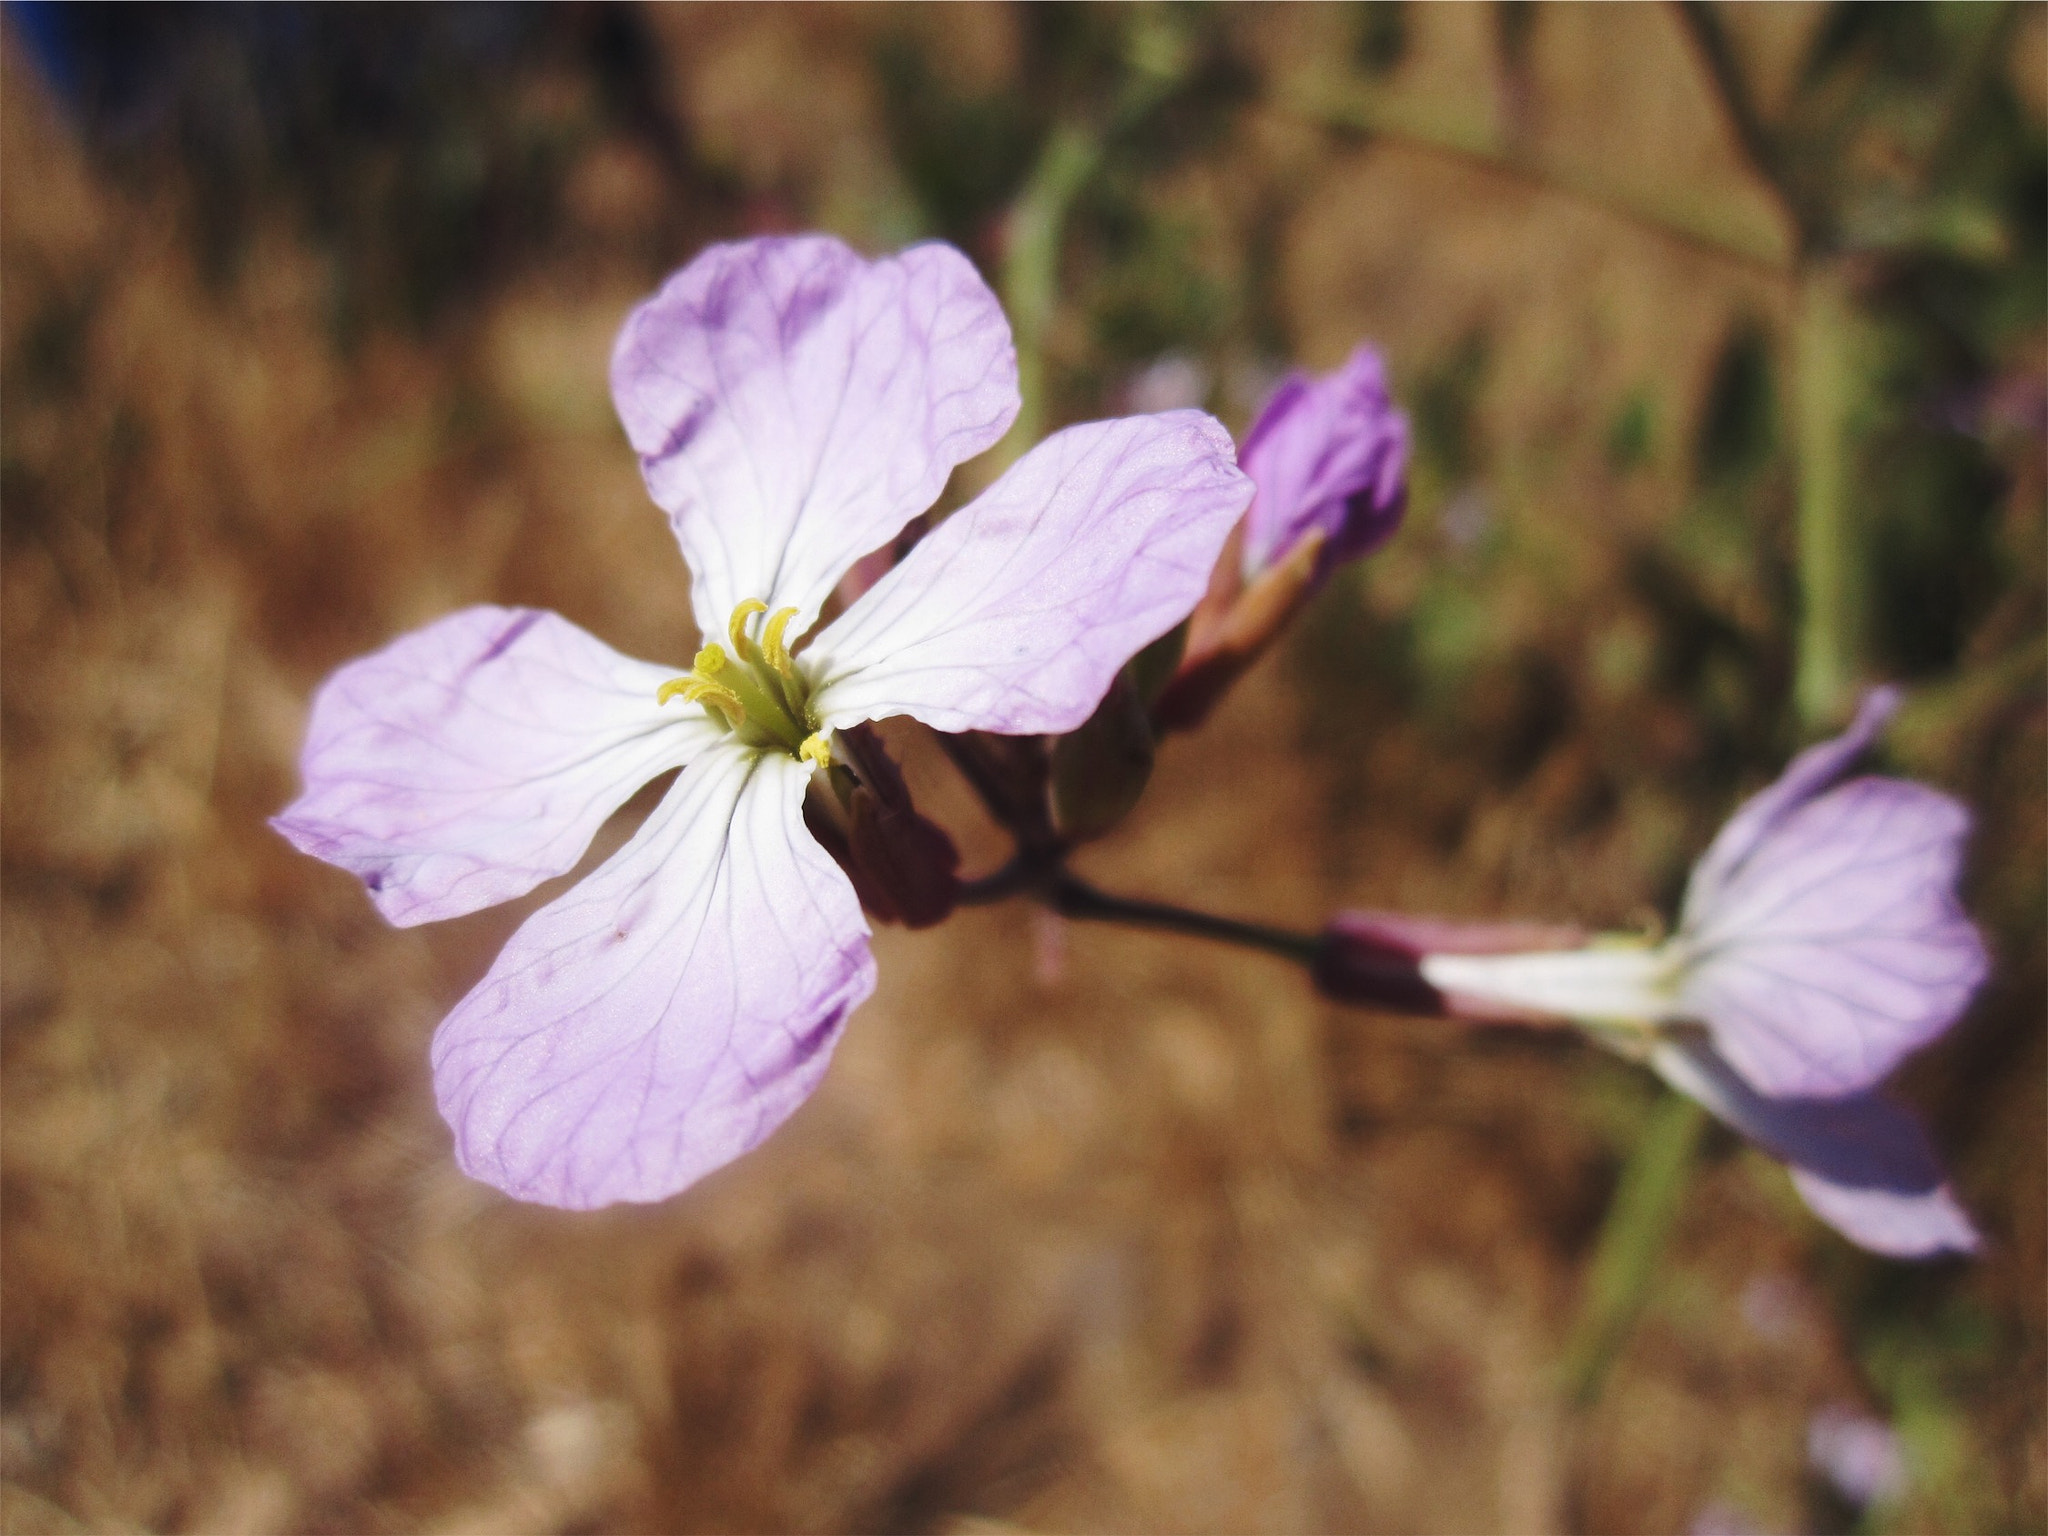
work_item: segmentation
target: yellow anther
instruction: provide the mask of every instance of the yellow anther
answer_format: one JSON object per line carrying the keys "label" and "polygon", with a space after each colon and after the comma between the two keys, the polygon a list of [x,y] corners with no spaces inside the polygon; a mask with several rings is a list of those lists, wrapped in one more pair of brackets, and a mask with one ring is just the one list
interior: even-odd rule
{"label": "yellow anther", "polygon": [[692,702],[714,699],[725,701],[744,712],[740,698],[734,690],[711,680],[692,676],[681,691]]}
{"label": "yellow anther", "polygon": [[733,690],[695,674],[665,682],[657,691],[658,705],[664,705],[672,698],[680,696],[687,702],[701,703],[724,716],[729,728],[737,730],[746,720],[746,710],[741,700]]}
{"label": "yellow anther", "polygon": [[795,674],[793,662],[783,638],[790,622],[800,611],[794,607],[785,607],[774,612],[765,623],[761,640],[761,647],[768,664],[784,677],[794,680]]}
{"label": "yellow anther", "polygon": [[812,734],[802,744],[798,753],[799,760],[808,760],[816,763],[820,769],[831,769],[832,759],[827,731],[820,731]]}
{"label": "yellow anther", "polygon": [[724,650],[714,642],[703,645],[693,660],[693,670],[698,676],[709,677],[713,676],[725,667],[728,659]]}
{"label": "yellow anther", "polygon": [[752,643],[746,633],[746,622],[753,614],[768,613],[768,605],[762,600],[750,598],[737,605],[730,617],[728,631],[735,653],[742,659],[747,659],[752,648]]}

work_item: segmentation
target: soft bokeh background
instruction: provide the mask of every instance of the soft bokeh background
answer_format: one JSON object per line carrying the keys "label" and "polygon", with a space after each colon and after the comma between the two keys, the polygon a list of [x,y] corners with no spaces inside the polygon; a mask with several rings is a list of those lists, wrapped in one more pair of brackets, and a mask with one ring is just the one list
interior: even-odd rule
{"label": "soft bokeh background", "polygon": [[[2044,1512],[2043,573],[2046,13],[2038,6],[1525,7],[1377,5],[1302,8],[9,8],[0,53],[0,636],[4,636],[4,1170],[0,1453],[6,1530],[2040,1530]],[[816,1098],[763,1150],[664,1206],[580,1216],[516,1206],[456,1174],[427,1088],[426,1039],[520,914],[390,931],[346,876],[293,854],[263,823],[291,795],[307,694],[335,664],[465,601],[545,604],[643,656],[691,654],[682,569],[608,408],[604,363],[623,312],[708,239],[820,226],[876,250],[928,235],[956,240],[1006,289],[1046,423],[1199,399],[1240,429],[1279,370],[1379,340],[1418,432],[1409,526],[1319,605],[1202,734],[1172,742],[1140,812],[1084,861],[1105,884],[1307,928],[1336,906],[1653,923],[1722,817],[1867,677],[1915,686],[1891,759],[1978,808],[1969,896],[1999,956],[1997,978],[1954,1034],[1904,1072],[1989,1239],[1982,1262],[1903,1267],[1862,1256],[1807,1217],[1778,1169],[1716,1132],[1683,1181],[1668,1226],[1602,1227],[1660,1098],[1648,1079],[1570,1042],[1487,1036],[1325,1006],[1276,961],[997,908],[877,942],[884,976]],[[1896,1433],[1905,1492],[1861,1510],[1808,1457],[1813,1430],[1847,1412]],[[939,766],[913,756],[920,791],[984,867],[1001,849]],[[1834,473],[1845,531],[1801,565],[1801,503]],[[1802,640],[1815,580],[1840,594]]]}

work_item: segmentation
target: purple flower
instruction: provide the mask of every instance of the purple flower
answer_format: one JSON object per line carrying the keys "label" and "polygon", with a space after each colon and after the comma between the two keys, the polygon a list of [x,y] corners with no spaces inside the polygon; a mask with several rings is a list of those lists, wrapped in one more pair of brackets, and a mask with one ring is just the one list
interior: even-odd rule
{"label": "purple flower", "polygon": [[1318,561],[1318,579],[1343,562],[1369,553],[1397,529],[1405,509],[1408,424],[1388,395],[1381,358],[1371,346],[1361,344],[1339,370],[1315,379],[1297,370],[1282,381],[1243,440],[1238,459],[1258,489],[1245,523],[1242,559],[1247,580],[1282,562],[1307,536],[1318,533],[1326,540]]}
{"label": "purple flower", "polygon": [[554,614],[467,608],[340,669],[318,692],[302,764],[306,791],[275,823],[296,846],[360,875],[382,913],[401,925],[447,918],[516,896],[573,867],[599,824],[643,782],[674,767],[685,770],[635,836],[593,875],[528,919],[435,1035],[436,1094],[467,1172],[524,1199],[577,1208],[665,1197],[759,1143],[816,1087],[845,1019],[875,985],[867,929],[849,880],[803,825],[802,802],[813,772],[832,763],[835,730],[903,714],[944,732],[1063,733],[1085,721],[1127,657],[1187,614],[1251,492],[1220,424],[1193,410],[1077,426],[1049,437],[797,651],[840,576],[936,499],[954,466],[1000,439],[1019,407],[1011,335],[994,297],[959,252],[931,244],[871,263],[829,237],[753,241],[709,248],[629,317],[613,354],[613,395],[653,497],[667,512],[692,574],[692,604],[706,643],[687,674],[623,656]]}
{"label": "purple flower", "polygon": [[1885,1422],[1838,1403],[1820,1409],[1808,1423],[1808,1464],[1824,1475],[1839,1493],[1858,1509],[1896,1501],[1907,1490],[1908,1478],[1906,1459],[1898,1434]]}
{"label": "purple flower", "polygon": [[1921,785],[1877,777],[1841,778],[1898,706],[1894,689],[1873,691],[1846,734],[1802,752],[1775,783],[1738,809],[1693,871],[1676,934],[1659,946],[1623,945],[1538,955],[1433,957],[1424,972],[1443,991],[1580,1018],[1703,1023],[1717,1051],[1752,1087],[1767,1095],[1835,1097],[1867,1089],[1956,1020],[1987,972],[1986,952],[1954,889],[1971,819],[1960,803]]}
{"label": "purple flower", "polygon": [[1607,1045],[1645,1060],[1668,1081],[1790,1166],[1797,1189],[1820,1216],[1862,1246],[1904,1258],[1975,1249],[1979,1239],[1945,1182],[1923,1131],[1907,1112],[1871,1089],[1906,1054],[1933,1039],[1958,1017],[1988,969],[1984,949],[1954,890],[1970,816],[1957,802],[1922,786],[1882,778],[1841,778],[1897,706],[1896,693],[1882,689],[1868,698],[1848,733],[1799,755],[1777,782],[1741,807],[1694,870],[1677,932],[1663,944],[1576,942],[1567,934],[1518,940],[1511,930],[1476,929],[1369,914],[1342,914],[1328,929],[1316,963],[1316,982],[1329,996],[1415,1011],[1507,1020],[1577,1019]]}

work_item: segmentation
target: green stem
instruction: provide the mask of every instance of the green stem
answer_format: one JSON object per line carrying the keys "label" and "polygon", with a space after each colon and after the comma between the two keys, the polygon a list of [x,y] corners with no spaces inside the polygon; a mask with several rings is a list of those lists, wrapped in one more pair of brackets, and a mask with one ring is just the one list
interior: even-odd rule
{"label": "green stem", "polygon": [[1666,1093],[1655,1108],[1649,1125],[1628,1158],[1590,1259],[1581,1307],[1565,1355],[1561,1384],[1568,1401],[1579,1408],[1597,1400],[1607,1373],[1647,1299],[1691,1174],[1707,1115],[1695,1102],[1674,1093]]}
{"label": "green stem", "polygon": [[1696,47],[1739,145],[1755,171],[1774,190],[1796,231],[1793,358],[1793,442],[1796,478],[1796,553],[1801,605],[1795,665],[1794,705],[1802,735],[1810,739],[1843,723],[1861,662],[1860,547],[1849,509],[1850,415],[1854,397],[1850,352],[1853,338],[1853,311],[1842,267],[1826,257],[1826,219],[1798,183],[1780,139],[1765,122],[1717,10],[1703,0],[1681,0],[1677,11]]}
{"label": "green stem", "polygon": [[1281,104],[1284,111],[1323,126],[1363,133],[1453,159],[1605,212],[1674,243],[1733,261],[1779,281],[1791,274],[1794,256],[1784,240],[1761,229],[1747,230],[1716,202],[1690,196],[1681,189],[1658,192],[1624,186],[1591,170],[1515,151],[1490,128],[1453,110],[1434,112],[1372,92],[1354,89],[1289,93]]}
{"label": "green stem", "polygon": [[1096,134],[1078,125],[1067,123],[1054,127],[1022,192],[1011,209],[1002,277],[1003,299],[1015,339],[1021,407],[1015,422],[996,451],[1002,465],[1012,461],[1041,436],[1045,419],[1045,347],[1057,303],[1060,253],[1067,217],[1073,202],[1100,164],[1102,146]]}
{"label": "green stem", "polygon": [[1068,218],[1075,201],[1101,168],[1107,149],[1159,107],[1185,79],[1192,62],[1184,19],[1163,6],[1141,5],[1124,11],[1124,76],[1106,121],[1097,127],[1070,120],[1056,125],[1048,136],[1029,177],[1011,208],[1000,287],[1016,345],[1021,406],[1014,424],[995,451],[995,468],[1005,467],[1041,437],[1046,423],[1046,352],[1058,301],[1060,256]]}
{"label": "green stem", "polygon": [[1842,723],[1857,674],[1860,645],[1857,544],[1847,502],[1851,319],[1845,285],[1837,267],[1815,262],[1805,274],[1798,293],[1793,355],[1797,560],[1801,602],[1793,699],[1803,735],[1812,737]]}

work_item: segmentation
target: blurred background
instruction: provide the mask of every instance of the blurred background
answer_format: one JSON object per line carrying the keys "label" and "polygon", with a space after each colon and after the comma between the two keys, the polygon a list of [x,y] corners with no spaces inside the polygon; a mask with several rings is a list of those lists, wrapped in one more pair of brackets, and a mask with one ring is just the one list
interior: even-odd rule
{"label": "blurred background", "polygon": [[[0,1520],[10,1532],[809,1530],[2019,1531],[2048,1522],[2044,1325],[2044,434],[2048,434],[2048,11],[2035,5],[1519,6],[7,7],[0,50],[1,1155]],[[1171,741],[1140,811],[1083,861],[1104,884],[1306,928],[1340,905],[1635,926],[1657,922],[1723,816],[1878,678],[1911,685],[1889,765],[1960,794],[1980,818],[1967,890],[1999,965],[1963,1024],[1903,1072],[1989,1241],[1982,1261],[1907,1267],[1863,1256],[1808,1217],[1777,1167],[1716,1131],[1689,1161],[1643,1172],[1660,1090],[1588,1048],[1336,1009],[1276,961],[995,907],[876,941],[883,974],[818,1095],[766,1148],[665,1205],[577,1215],[515,1205],[457,1174],[427,1086],[426,1040],[522,913],[389,930],[346,875],[294,854],[263,822],[291,796],[308,692],[335,665],[463,602],[539,603],[650,659],[691,654],[684,572],[608,406],[607,350],[626,309],[707,240],[816,227],[877,252],[928,236],[957,242],[1005,294],[1037,425],[1202,402],[1240,432],[1280,372],[1379,342],[1417,435],[1408,526],[1337,583],[1200,734]],[[911,762],[920,795],[985,869],[1001,846],[939,766]]]}

